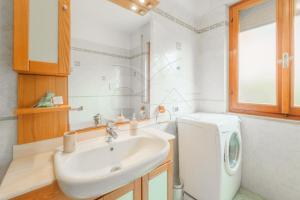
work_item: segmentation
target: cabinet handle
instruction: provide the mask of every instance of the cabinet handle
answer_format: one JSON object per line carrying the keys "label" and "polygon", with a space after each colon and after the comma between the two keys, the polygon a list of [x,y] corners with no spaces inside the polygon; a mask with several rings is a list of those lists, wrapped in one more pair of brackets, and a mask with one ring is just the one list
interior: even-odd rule
{"label": "cabinet handle", "polygon": [[63,10],[66,11],[68,10],[68,6],[67,5],[63,5]]}

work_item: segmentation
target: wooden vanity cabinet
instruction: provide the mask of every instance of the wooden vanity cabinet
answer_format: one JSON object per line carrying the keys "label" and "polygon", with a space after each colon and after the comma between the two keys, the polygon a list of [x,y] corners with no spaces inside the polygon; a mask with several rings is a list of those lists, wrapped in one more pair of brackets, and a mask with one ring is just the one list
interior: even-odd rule
{"label": "wooden vanity cabinet", "polygon": [[116,190],[110,193],[105,195],[106,196],[99,198],[102,200],[141,200],[142,192],[141,179],[137,179],[137,180],[131,183]]}
{"label": "wooden vanity cabinet", "polygon": [[167,162],[141,178],[108,194],[96,200],[173,200],[173,162]]}
{"label": "wooden vanity cabinet", "polygon": [[26,74],[52,75],[59,76],[68,76],[70,69],[70,0],[14,0],[14,30],[13,35],[14,39],[13,46],[13,68],[16,72]]}
{"label": "wooden vanity cabinet", "polygon": [[173,200],[173,164],[172,162],[168,162],[154,170],[148,174],[142,177],[142,199],[145,200]]}

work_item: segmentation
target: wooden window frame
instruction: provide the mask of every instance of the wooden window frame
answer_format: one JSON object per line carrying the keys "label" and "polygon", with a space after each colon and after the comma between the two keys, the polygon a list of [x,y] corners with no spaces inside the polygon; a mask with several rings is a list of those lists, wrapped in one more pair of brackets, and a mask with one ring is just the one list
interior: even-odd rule
{"label": "wooden window frame", "polygon": [[[247,9],[256,6],[264,2],[264,0],[244,0],[231,6],[229,13],[230,18],[229,29],[229,111],[231,112],[272,117],[292,119],[300,119],[300,108],[293,107],[293,83],[292,79],[294,76],[294,62],[291,61],[288,68],[283,68],[281,63],[277,62],[276,67],[277,74],[276,81],[276,105],[253,104],[247,103],[240,103],[238,100],[238,46],[239,20],[239,11]],[[294,0],[276,0],[276,22],[277,28],[276,32],[277,44],[277,56],[276,54],[277,61],[281,59],[283,52],[288,52],[290,56],[293,55],[293,51],[294,39],[293,35],[294,21]]]}

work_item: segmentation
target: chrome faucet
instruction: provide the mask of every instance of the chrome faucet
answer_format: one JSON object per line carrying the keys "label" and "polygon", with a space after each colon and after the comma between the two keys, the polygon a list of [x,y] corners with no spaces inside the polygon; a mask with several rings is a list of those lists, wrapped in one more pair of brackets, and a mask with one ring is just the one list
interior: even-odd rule
{"label": "chrome faucet", "polygon": [[102,122],[101,116],[99,113],[97,114],[94,116],[93,115],[95,127],[98,127]]}
{"label": "chrome faucet", "polygon": [[106,134],[107,132],[106,141],[107,143],[111,143],[113,139],[117,139],[118,138],[118,134],[115,130],[116,128],[117,127],[113,125],[113,122],[109,122],[111,121],[107,122],[106,127]]}

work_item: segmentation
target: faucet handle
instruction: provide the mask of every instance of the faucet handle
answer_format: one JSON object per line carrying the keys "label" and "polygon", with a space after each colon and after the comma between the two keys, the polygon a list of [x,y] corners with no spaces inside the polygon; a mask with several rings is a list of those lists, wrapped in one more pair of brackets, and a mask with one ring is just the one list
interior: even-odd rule
{"label": "faucet handle", "polygon": [[96,127],[102,123],[102,121],[100,113],[97,114],[93,116],[95,125]]}

